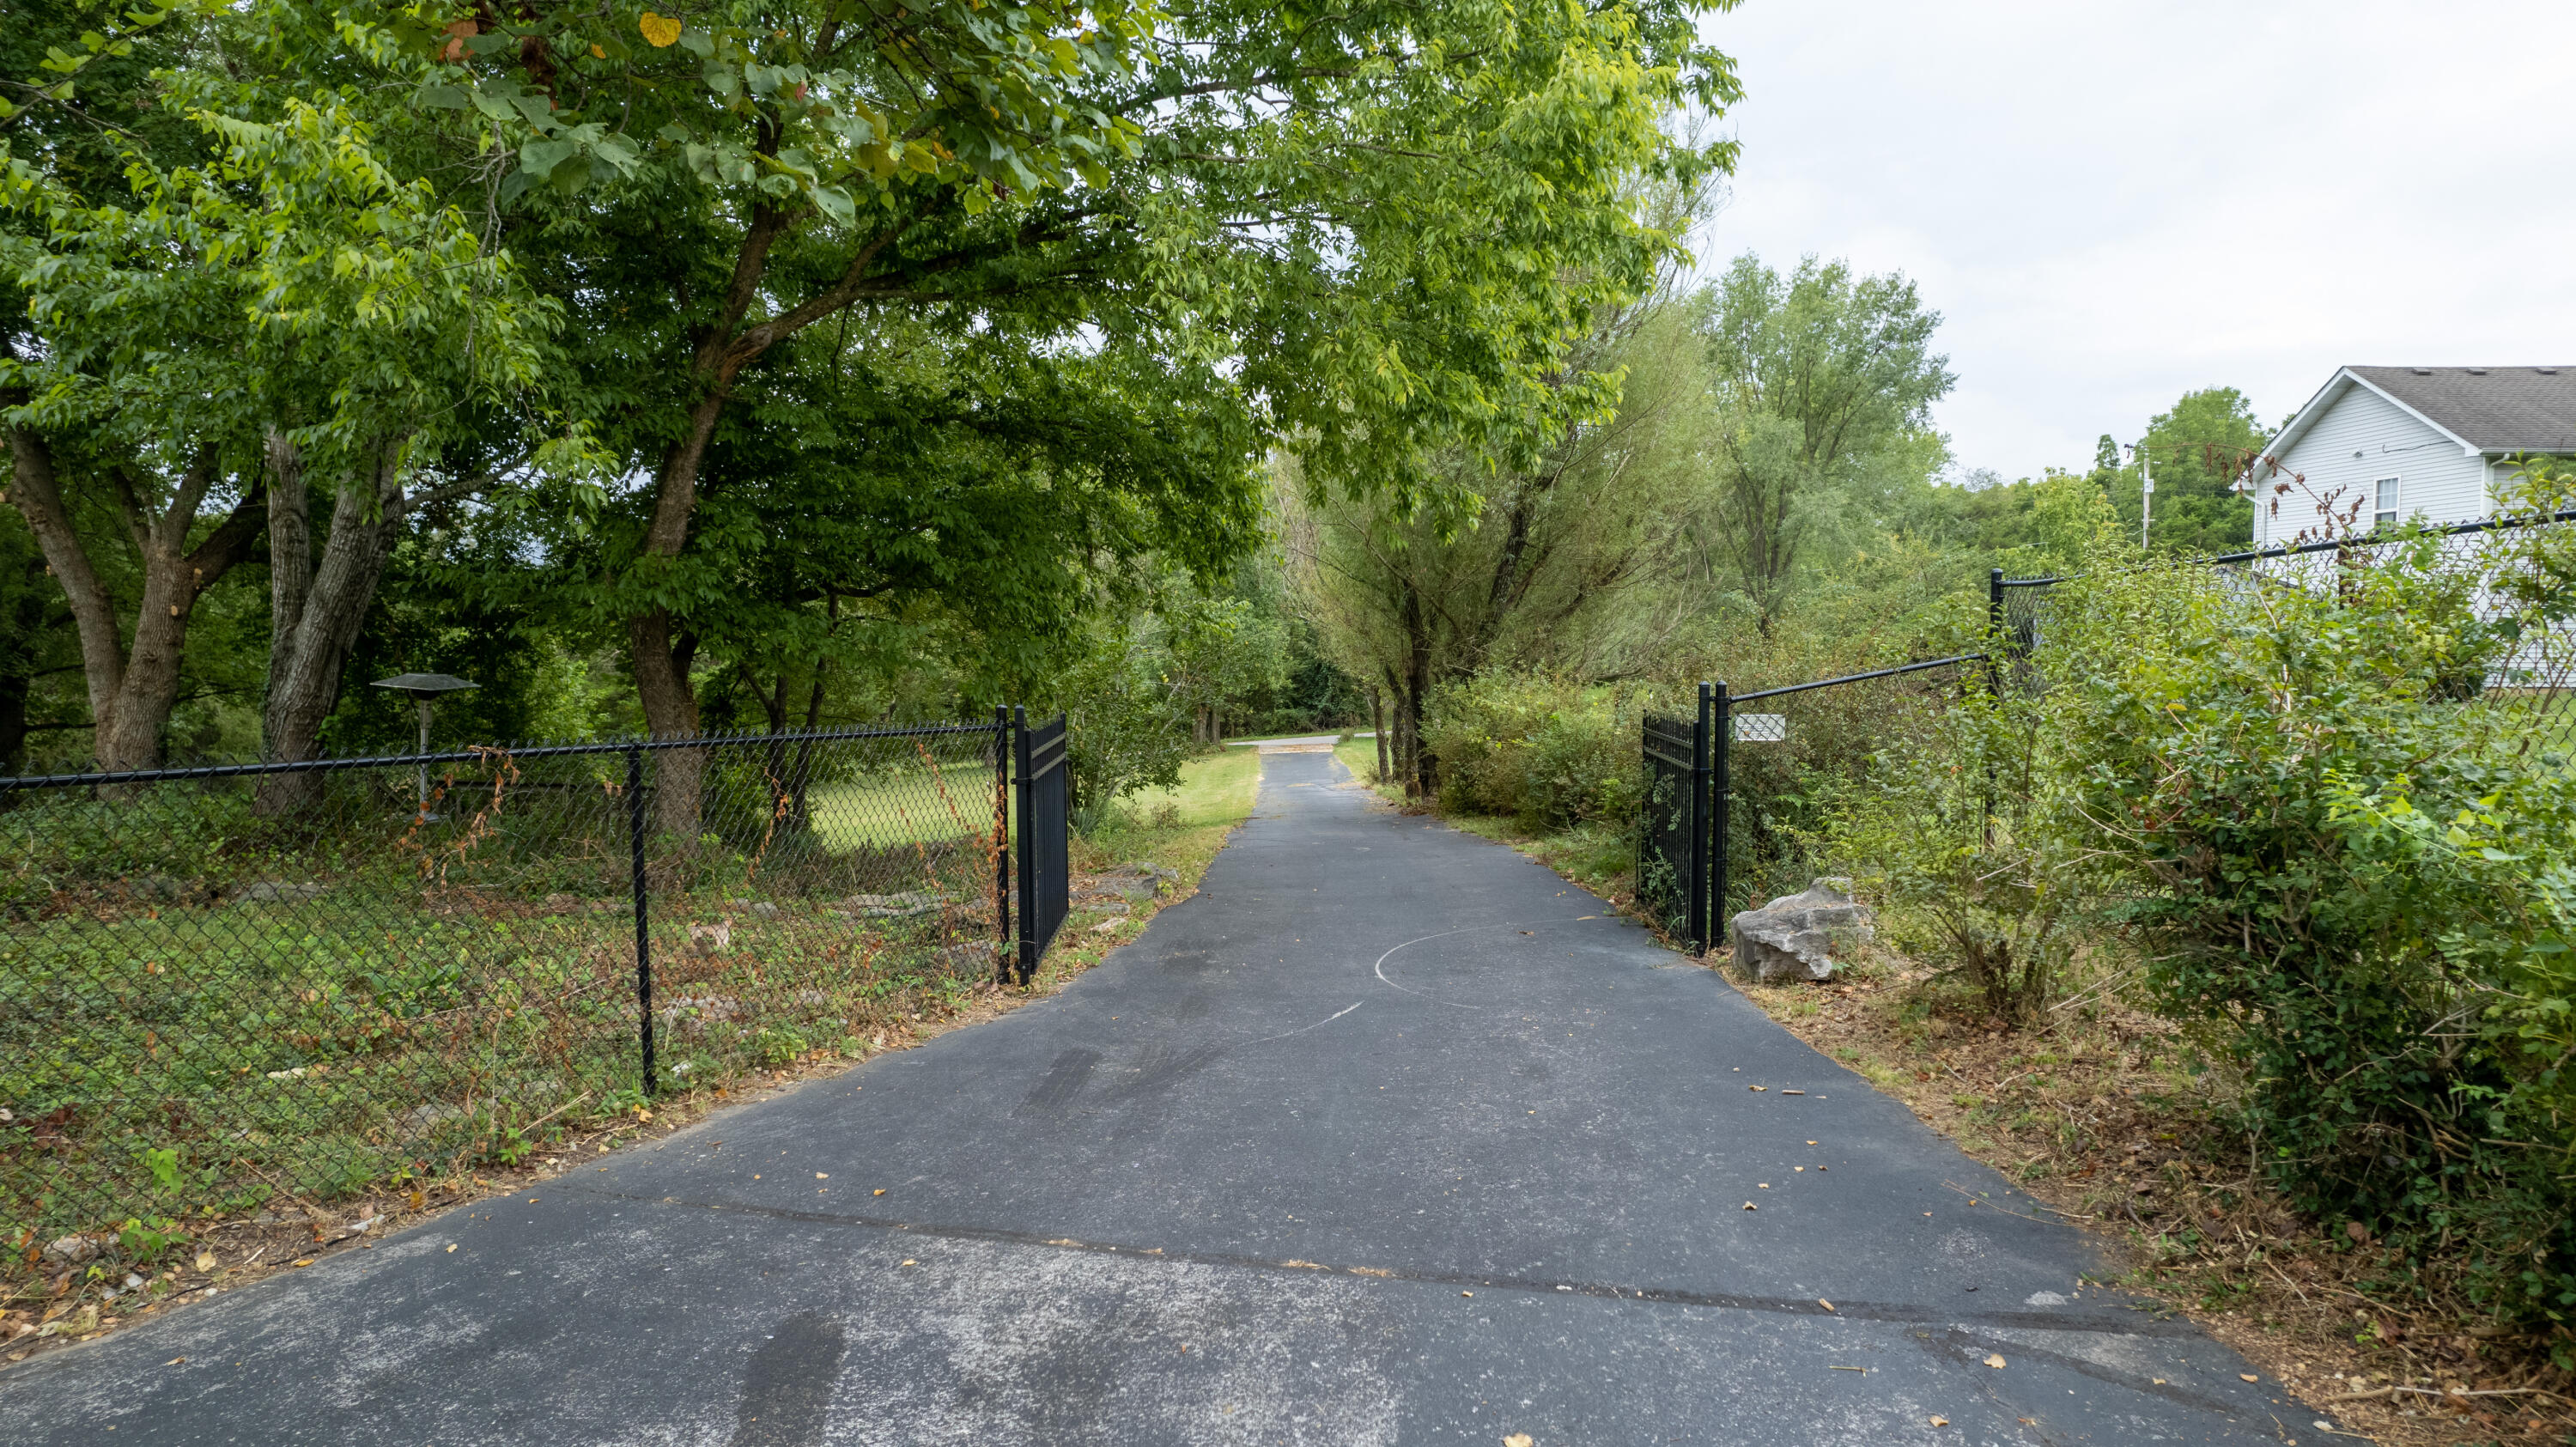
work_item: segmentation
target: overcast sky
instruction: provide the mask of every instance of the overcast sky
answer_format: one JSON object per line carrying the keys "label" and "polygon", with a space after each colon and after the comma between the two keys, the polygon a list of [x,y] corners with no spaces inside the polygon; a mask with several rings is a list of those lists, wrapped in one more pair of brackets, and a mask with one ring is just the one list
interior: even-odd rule
{"label": "overcast sky", "polygon": [[2223,4],[2071,0],[1748,0],[1703,27],[1738,63],[1748,96],[1726,121],[1744,146],[1733,199],[1701,239],[1709,268],[1748,248],[1785,267],[1804,251],[1909,274],[1946,321],[1939,335],[1960,381],[1936,414],[1962,469],[1988,466],[2009,478],[2089,465],[2100,433],[2129,440],[2185,390],[2222,383],[2243,389],[2268,427],[2299,406],[2342,365],[2576,363],[2576,4],[2465,0],[2241,0]]}

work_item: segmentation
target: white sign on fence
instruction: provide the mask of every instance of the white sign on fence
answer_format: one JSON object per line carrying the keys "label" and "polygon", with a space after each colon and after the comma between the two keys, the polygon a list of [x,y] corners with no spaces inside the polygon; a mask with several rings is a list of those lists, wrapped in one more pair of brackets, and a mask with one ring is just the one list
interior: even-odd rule
{"label": "white sign on fence", "polygon": [[1739,742],[1780,742],[1786,739],[1786,716],[1777,714],[1736,714],[1734,718],[1734,739]]}

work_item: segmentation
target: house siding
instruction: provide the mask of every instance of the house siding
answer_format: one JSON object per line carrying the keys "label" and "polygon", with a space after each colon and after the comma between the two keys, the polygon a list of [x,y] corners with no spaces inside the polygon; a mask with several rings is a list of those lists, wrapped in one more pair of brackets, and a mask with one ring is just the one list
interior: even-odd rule
{"label": "house siding", "polygon": [[2400,510],[2406,518],[2448,523],[2483,517],[2490,511],[2485,460],[2362,384],[2345,390],[2281,458],[2281,474],[2257,479],[2254,545],[2259,547],[2294,541],[2302,531],[2313,534],[2321,525],[2320,501],[2332,504],[2338,519],[2359,500],[2358,527],[2370,526],[2370,491],[2378,477],[2400,477]]}

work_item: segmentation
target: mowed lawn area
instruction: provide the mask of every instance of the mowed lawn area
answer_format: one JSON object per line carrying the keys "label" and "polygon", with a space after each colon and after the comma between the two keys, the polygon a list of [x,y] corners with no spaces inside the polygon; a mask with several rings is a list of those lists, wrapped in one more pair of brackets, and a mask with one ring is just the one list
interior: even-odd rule
{"label": "mowed lawn area", "polygon": [[817,836],[829,852],[841,853],[955,839],[963,835],[990,836],[996,811],[991,776],[978,767],[937,770],[926,768],[872,774],[862,779],[811,786],[807,800]]}
{"label": "mowed lawn area", "polygon": [[1141,790],[1126,797],[1125,812],[1139,825],[1161,829],[1185,829],[1237,824],[1250,814],[1258,789],[1261,772],[1258,749],[1230,748],[1186,761],[1174,788]]}

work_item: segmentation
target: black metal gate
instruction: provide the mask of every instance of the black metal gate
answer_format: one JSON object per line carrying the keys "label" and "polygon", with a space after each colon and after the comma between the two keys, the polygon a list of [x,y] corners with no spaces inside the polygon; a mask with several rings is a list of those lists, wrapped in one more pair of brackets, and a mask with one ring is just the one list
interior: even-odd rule
{"label": "black metal gate", "polygon": [[1704,952],[1709,938],[1709,792],[1713,701],[1710,685],[1702,684],[1696,720],[1648,714],[1643,721],[1641,742],[1646,773],[1636,870],[1638,900],[1671,935],[1687,942],[1694,952]]}
{"label": "black metal gate", "polygon": [[1069,818],[1071,803],[1071,779],[1067,754],[1067,722],[1064,714],[1032,728],[1027,723],[1024,709],[1015,708],[1016,784],[1018,793],[1019,929],[1016,969],[1019,984],[1027,984],[1069,909]]}

